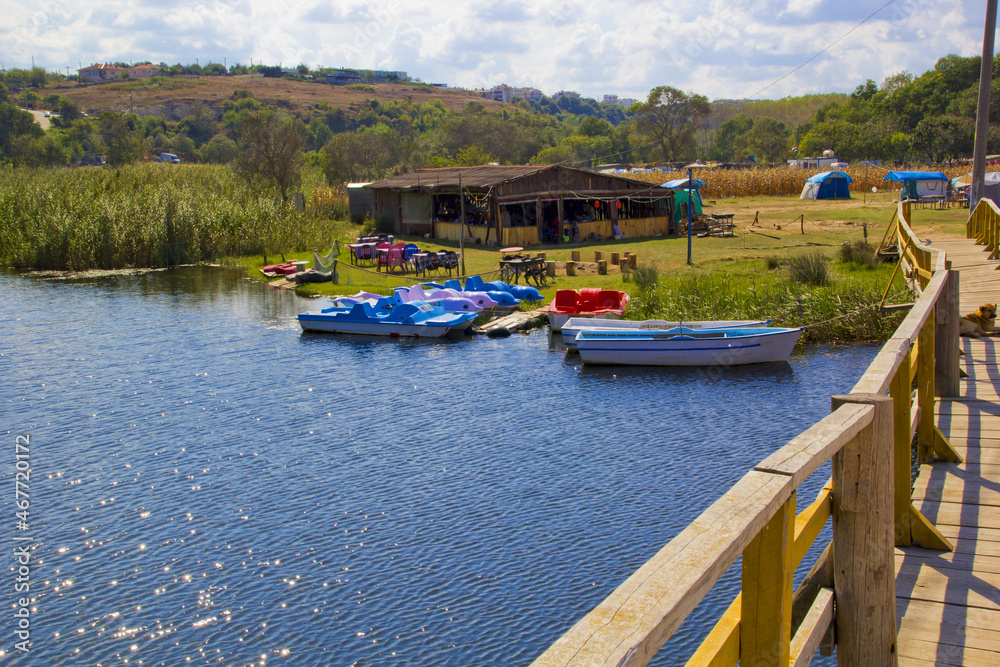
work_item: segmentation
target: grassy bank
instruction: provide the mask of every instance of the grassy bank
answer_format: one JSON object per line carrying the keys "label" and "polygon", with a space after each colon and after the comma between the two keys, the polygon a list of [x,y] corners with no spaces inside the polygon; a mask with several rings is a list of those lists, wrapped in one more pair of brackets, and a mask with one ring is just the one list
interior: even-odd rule
{"label": "grassy bank", "polygon": [[[735,237],[692,238],[692,264],[687,264],[687,239],[666,237],[596,241],[531,248],[530,252],[544,251],[548,259],[557,262],[557,277],[540,290],[546,301],[554,297],[556,289],[595,287],[626,290],[633,297],[630,318],[697,319],[772,319],[775,325],[807,327],[803,342],[883,341],[898,325],[903,313],[883,314],[876,308],[894,272],[891,264],[846,262],[841,259],[842,247],[867,241],[877,246],[893,214],[893,201],[802,202],[796,198],[758,197],[720,202],[710,210],[735,212],[737,225]],[[393,288],[424,280],[411,275],[387,274],[341,265],[339,284],[319,283],[298,288],[300,293],[319,295],[350,294],[362,290],[389,295]],[[966,211],[919,209],[912,214],[917,233],[923,236],[962,235]],[[465,248],[466,272],[495,280],[499,257],[496,248],[473,245]],[[606,276],[596,274],[595,251],[607,259],[614,253],[636,253],[640,271],[624,275],[613,267]],[[794,277],[792,262],[821,256],[828,276],[825,284],[809,284]],[[457,245],[418,238],[403,238],[427,250],[457,249]],[[889,302],[896,303],[908,301],[901,278],[896,277]],[[563,267],[575,251],[581,255],[577,276],[567,276]],[[246,257],[236,263],[259,277],[260,257]],[[295,259],[311,259],[311,253],[303,253]],[[431,280],[445,281],[446,276],[430,276]],[[650,285],[647,275],[654,274]]]}
{"label": "grassy bank", "polygon": [[0,169],[0,260],[6,266],[22,269],[86,270],[166,266],[219,259],[228,256],[273,254],[328,245],[337,234],[348,235],[349,222],[334,223],[318,215],[295,212],[269,196],[260,194],[235,177],[225,166],[143,164],[119,169],[97,168],[59,169]]}

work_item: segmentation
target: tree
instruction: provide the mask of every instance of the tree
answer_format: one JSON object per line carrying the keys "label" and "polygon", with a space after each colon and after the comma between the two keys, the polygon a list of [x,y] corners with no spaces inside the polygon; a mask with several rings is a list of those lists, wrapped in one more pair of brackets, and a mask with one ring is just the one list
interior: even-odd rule
{"label": "tree", "polygon": [[238,152],[238,148],[235,142],[223,133],[216,135],[206,144],[201,149],[201,158],[204,163],[225,164],[230,162],[234,159]]}
{"label": "tree", "polygon": [[0,161],[15,160],[19,157],[21,148],[26,145],[23,140],[33,140],[40,139],[44,133],[35,121],[31,113],[20,110],[12,104],[6,103],[0,103]]}
{"label": "tree", "polygon": [[648,142],[658,144],[661,148],[663,159],[686,159],[693,157],[695,132],[699,124],[711,111],[710,103],[705,96],[694,94],[689,95],[677,89],[667,86],[659,86],[650,91],[646,102],[634,107],[636,129]]}
{"label": "tree", "polygon": [[746,147],[759,161],[765,161],[771,163],[781,161],[788,149],[788,127],[779,121],[765,117],[755,119],[753,126],[745,135]]}
{"label": "tree", "polygon": [[713,144],[709,154],[710,159],[729,162],[744,158],[740,153],[745,143],[742,139],[754,124],[754,119],[743,113],[739,113],[734,117],[722,123],[715,135]]}
{"label": "tree", "polygon": [[301,163],[306,141],[306,131],[301,121],[290,115],[252,112],[242,120],[239,130],[239,152],[233,162],[233,170],[250,184],[261,183],[279,190],[282,201],[287,201],[289,190],[301,182]]}
{"label": "tree", "polygon": [[125,117],[119,114],[111,112],[103,112],[99,117],[99,134],[104,147],[105,160],[108,165],[116,167],[131,163],[139,159],[142,153],[142,136],[137,130],[133,128]]}

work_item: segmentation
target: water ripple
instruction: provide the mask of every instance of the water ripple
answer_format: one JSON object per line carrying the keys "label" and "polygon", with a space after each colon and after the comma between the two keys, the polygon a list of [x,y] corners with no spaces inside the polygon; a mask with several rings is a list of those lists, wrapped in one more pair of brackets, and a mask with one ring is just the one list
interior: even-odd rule
{"label": "water ripple", "polygon": [[[48,281],[0,274],[0,305],[13,314],[0,358],[5,382],[0,398],[9,433],[32,433],[34,551],[32,652],[10,664],[415,665],[527,664],[759,460],[829,411],[829,395],[846,392],[875,352],[871,347],[811,352],[782,364],[713,371],[584,367],[543,332],[501,340],[409,341],[300,334],[293,316],[318,304],[252,284],[224,271],[188,269],[86,281]],[[677,662],[728,603],[739,581],[730,574],[692,615],[661,664]],[[0,461],[9,475],[14,461]]]}

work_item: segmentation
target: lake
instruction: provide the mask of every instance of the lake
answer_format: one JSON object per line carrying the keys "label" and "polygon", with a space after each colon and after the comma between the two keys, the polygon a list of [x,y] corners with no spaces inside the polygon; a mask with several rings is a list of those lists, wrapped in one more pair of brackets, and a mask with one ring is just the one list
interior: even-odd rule
{"label": "lake", "polygon": [[[7,315],[0,355],[4,491],[7,544],[30,545],[31,652],[18,653],[12,613],[0,623],[4,662],[21,665],[386,665],[526,665],[764,457],[829,412],[831,395],[849,392],[878,347],[812,348],[785,363],[711,370],[584,367],[544,330],[499,340],[480,336],[451,342],[302,334],[294,316],[325,304],[262,286],[224,269],[185,268],[69,281],[0,273],[0,304]],[[688,654],[739,585],[731,573],[684,625],[659,663],[672,664]],[[30,519],[22,530],[15,528],[14,480],[17,435],[30,436]],[[819,474],[799,493],[801,507],[810,502],[827,476]],[[14,609],[16,562],[8,556],[7,601]]]}

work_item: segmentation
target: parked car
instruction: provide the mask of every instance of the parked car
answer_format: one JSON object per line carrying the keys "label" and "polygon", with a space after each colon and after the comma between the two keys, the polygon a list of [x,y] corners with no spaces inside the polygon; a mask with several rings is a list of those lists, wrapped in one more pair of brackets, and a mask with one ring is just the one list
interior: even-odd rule
{"label": "parked car", "polygon": [[179,157],[175,154],[163,152],[158,158],[154,158],[154,162],[163,162],[176,164],[180,163]]}

